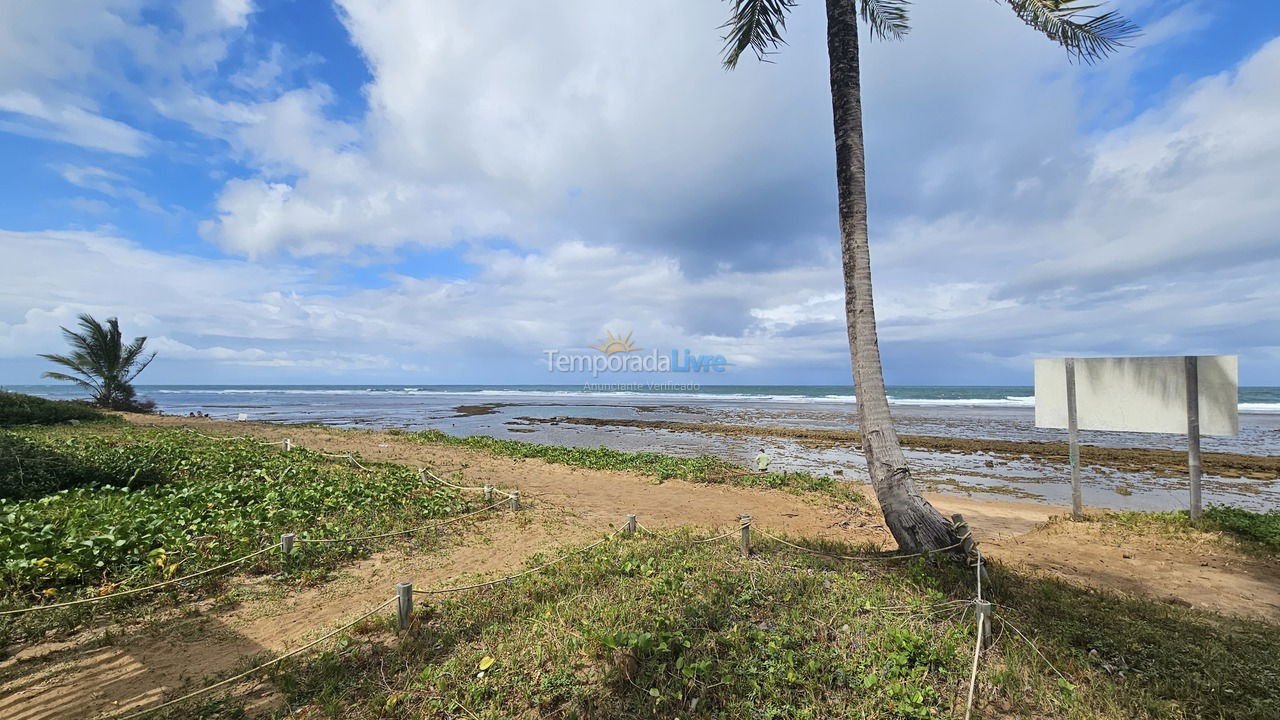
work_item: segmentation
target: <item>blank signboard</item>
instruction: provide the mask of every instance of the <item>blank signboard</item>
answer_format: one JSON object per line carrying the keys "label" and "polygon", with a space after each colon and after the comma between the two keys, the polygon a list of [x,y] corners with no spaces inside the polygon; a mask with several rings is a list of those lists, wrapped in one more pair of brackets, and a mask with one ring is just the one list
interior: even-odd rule
{"label": "blank signboard", "polygon": [[[1088,430],[1125,431],[1186,434],[1187,430],[1186,370],[1184,356],[1153,357],[1076,358],[1075,365],[1078,428]],[[1233,355],[1198,356],[1198,385],[1200,432],[1206,435],[1235,436],[1238,432],[1238,357]],[[1064,428],[1068,427],[1065,364],[1063,357],[1035,359],[1035,425],[1044,428]]]}

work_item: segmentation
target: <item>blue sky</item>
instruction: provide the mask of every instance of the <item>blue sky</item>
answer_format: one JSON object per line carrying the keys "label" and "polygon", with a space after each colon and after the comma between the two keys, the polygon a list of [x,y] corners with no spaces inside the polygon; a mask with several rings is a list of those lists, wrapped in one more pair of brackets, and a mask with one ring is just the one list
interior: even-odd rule
{"label": "blue sky", "polygon": [[[789,43],[767,65],[748,61],[729,74],[717,65],[725,4],[709,0],[619,4],[559,1],[501,6],[469,2],[248,0],[114,1],[0,6],[0,239],[0,384],[36,383],[45,364],[34,355],[61,347],[58,329],[81,312],[120,317],[126,333],[148,335],[160,356],[143,380],[156,383],[574,383],[582,379],[547,372],[543,350],[585,351],[607,332],[633,332],[641,347],[723,354],[734,364],[719,383],[848,383],[839,271],[830,118],[821,2],[803,0],[789,23]],[[888,381],[899,384],[1029,383],[1033,356],[1237,353],[1244,385],[1280,384],[1280,205],[1273,190],[1280,182],[1280,5],[1253,2],[1124,0],[1112,4],[1145,28],[1135,46],[1092,68],[1076,65],[997,2],[957,0],[916,5],[906,41],[864,45],[863,72],[877,305]]]}

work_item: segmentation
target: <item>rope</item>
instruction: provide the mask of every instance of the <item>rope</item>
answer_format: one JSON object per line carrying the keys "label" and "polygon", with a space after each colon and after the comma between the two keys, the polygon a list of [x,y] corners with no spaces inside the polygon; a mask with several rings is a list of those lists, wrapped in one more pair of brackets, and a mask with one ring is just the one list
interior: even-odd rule
{"label": "rope", "polygon": [[331,543],[356,542],[386,538],[415,533],[420,531],[453,523],[464,519],[496,508],[508,502],[503,500],[486,507],[467,513],[409,529],[379,534],[346,538],[296,538],[295,543]]}
{"label": "rope", "polygon": [[763,530],[759,530],[760,534],[770,539],[799,550],[821,556],[853,561],[890,560],[904,559],[931,555],[953,549],[960,546],[960,542],[942,548],[911,554],[890,554],[874,556],[849,556],[824,552],[798,545],[773,535]]}
{"label": "rope", "polygon": [[741,527],[729,531],[721,535],[710,538],[694,540],[690,541],[694,544],[699,544],[708,543],[727,538],[740,532]]}
{"label": "rope", "polygon": [[250,554],[207,569],[178,578],[143,587],[91,598],[86,598],[55,604],[34,606],[21,609],[0,611],[0,616],[24,614],[29,612],[52,609],[102,601],[135,594],[178,583],[223,569],[279,547],[279,543],[261,549]]}
{"label": "rope", "polygon": [[[1070,682],[1039,649],[1038,646],[1025,635],[1010,621],[1002,614],[1000,620],[1007,625],[1034,650],[1041,659],[1065,682]],[[998,606],[1006,610],[1006,606]]]}
{"label": "rope", "polygon": [[969,685],[965,716],[965,720],[970,720],[976,685],[976,679],[980,654],[982,646],[982,636],[984,616],[978,613],[977,622],[977,634]]}
{"label": "rope", "polygon": [[449,482],[438,476],[425,467],[424,467],[419,470],[429,476],[441,484],[454,489],[466,491],[483,491],[487,488],[482,487],[466,486],[460,486]]}
{"label": "rope", "polygon": [[270,441],[266,441],[250,436],[213,436],[205,434],[186,428],[180,428],[183,430],[190,433],[207,439],[223,441],[243,441],[247,440],[266,445],[272,445],[283,444],[286,440]]}
{"label": "rope", "polygon": [[119,716],[117,720],[132,720],[161,709],[169,707],[208,693],[216,689],[238,681],[258,671],[277,664],[290,657],[297,655],[351,627],[359,623],[395,602],[397,598],[391,598],[353,621],[307,644],[267,662],[219,682],[170,701],[124,716]]}
{"label": "rope", "polygon": [[490,581],[463,586],[428,590],[413,589],[413,593],[426,595],[437,594],[442,594],[484,587],[503,583],[537,572],[560,562],[572,556],[594,548],[608,541],[621,532],[625,530],[625,526],[622,526],[606,537],[594,543],[574,550],[546,563],[510,576]]}

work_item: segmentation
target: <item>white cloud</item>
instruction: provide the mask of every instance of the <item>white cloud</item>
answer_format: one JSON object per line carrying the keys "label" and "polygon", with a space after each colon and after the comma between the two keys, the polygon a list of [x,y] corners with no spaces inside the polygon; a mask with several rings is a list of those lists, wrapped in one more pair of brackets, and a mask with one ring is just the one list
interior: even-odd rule
{"label": "white cloud", "polygon": [[11,113],[8,117],[0,115],[0,129],[32,137],[54,140],[79,145],[86,148],[131,156],[142,156],[151,140],[148,135],[125,124],[102,116],[82,107],[67,103],[50,104],[25,91],[11,91],[0,95],[0,113]]}
{"label": "white cloud", "polygon": [[62,165],[57,169],[66,181],[76,186],[95,191],[114,198],[127,199],[142,209],[150,212],[164,213],[156,199],[133,186],[128,179],[114,172],[95,166]]}
{"label": "white cloud", "polygon": [[[28,120],[66,106],[94,114],[85,85],[98,76],[82,49],[101,41],[126,42],[138,58],[176,57],[148,88],[150,109],[224,142],[244,169],[224,180],[200,229],[202,237],[248,262],[166,256],[100,233],[5,234],[6,243],[76,257],[47,282],[27,261],[18,299],[0,310],[14,353],[29,353],[79,309],[127,314],[159,337],[172,357],[258,367],[362,368],[391,374],[427,364],[460,380],[464,358],[484,357],[492,379],[538,367],[541,347],[584,347],[603,331],[633,329],[643,343],[716,349],[748,369],[847,362],[833,205],[831,129],[821,2],[802,2],[775,63],[722,72],[718,64],[723,3],[554,3],[496,8],[472,2],[340,2],[342,19],[372,72],[365,114],[353,118],[323,84],[284,89],[278,49],[228,81],[248,94],[215,94],[195,80],[227,55],[228,39],[252,26],[252,4],[184,4],[182,41],[146,29],[128,2],[84,10],[98,29],[32,12],[25,29],[43,22],[65,57],[28,45],[16,71],[0,61],[0,79],[18,78],[0,104]],[[1276,358],[1280,211],[1271,196],[1280,178],[1280,142],[1267,121],[1280,111],[1280,39],[1229,72],[1168,91],[1164,103],[1124,122],[1129,82],[1144,62],[1205,23],[1209,5],[1170,7],[1136,50],[1096,70],[1069,66],[1062,51],[1025,28],[998,3],[915,5],[915,31],[904,43],[866,45],[863,61],[878,312],[886,345],[1022,368],[1034,352],[1238,351]],[[349,262],[404,246],[466,248],[471,278],[395,277],[379,289],[324,288],[308,261]],[[69,183],[141,203],[113,165],[84,162],[62,168]],[[99,144],[145,152],[156,140],[114,138],[102,127],[82,135]],[[97,267],[140,280],[125,287],[101,279]],[[504,236],[515,249],[493,250],[489,236]],[[1095,114],[1092,104],[1114,100],[1117,108]]]}

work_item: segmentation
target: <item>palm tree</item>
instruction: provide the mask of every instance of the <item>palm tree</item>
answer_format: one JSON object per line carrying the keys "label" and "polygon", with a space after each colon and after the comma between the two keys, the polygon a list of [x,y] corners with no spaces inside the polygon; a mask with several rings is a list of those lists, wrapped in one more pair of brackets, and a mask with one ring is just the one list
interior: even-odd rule
{"label": "palm tree", "polygon": [[[858,15],[868,24],[872,38],[901,39],[908,31],[908,0],[826,0],[827,37],[834,122],[838,199],[847,322],[862,446],[873,486],[887,525],[901,549],[910,552],[944,549],[955,546],[957,540],[951,524],[922,497],[913,480],[890,416],[876,332],[871,280],[860,82]],[[1088,15],[1097,5],[1071,0],[1003,0],[1023,22],[1065,48],[1072,58],[1089,64],[1108,56],[1137,34],[1137,27],[1114,12]],[[723,64],[732,70],[748,48],[762,61],[783,42],[787,14],[796,4],[795,0],[735,0],[727,23]]]}
{"label": "palm tree", "polygon": [[42,377],[73,382],[91,391],[95,405],[118,410],[131,410],[148,409],[147,405],[135,402],[135,391],[131,382],[155,358],[155,353],[143,356],[146,337],[138,337],[126,346],[123,342],[117,317],[108,318],[105,326],[88,314],[81,314],[78,318],[81,331],[77,332],[64,328],[60,328],[72,349],[71,355],[43,354],[39,356],[68,368],[73,374],[51,371],[43,373]]}

